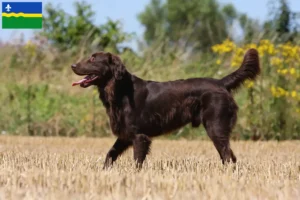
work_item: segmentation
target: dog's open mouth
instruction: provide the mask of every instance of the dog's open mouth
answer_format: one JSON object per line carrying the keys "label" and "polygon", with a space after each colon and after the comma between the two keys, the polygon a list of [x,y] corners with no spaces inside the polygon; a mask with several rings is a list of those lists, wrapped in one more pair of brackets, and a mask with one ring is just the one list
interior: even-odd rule
{"label": "dog's open mouth", "polygon": [[72,86],[80,85],[82,87],[87,87],[93,84],[91,83],[96,80],[97,78],[98,80],[98,76],[96,75],[89,75],[87,76],[82,79],[78,81],[73,83]]}

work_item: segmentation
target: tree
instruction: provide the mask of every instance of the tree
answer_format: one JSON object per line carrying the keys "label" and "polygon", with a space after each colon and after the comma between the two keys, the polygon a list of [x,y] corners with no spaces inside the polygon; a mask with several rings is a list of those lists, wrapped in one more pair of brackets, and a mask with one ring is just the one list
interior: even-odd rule
{"label": "tree", "polygon": [[276,17],[277,18],[275,22],[276,32],[278,33],[279,37],[281,37],[285,34],[290,32],[291,18],[291,12],[289,8],[286,0],[280,0],[280,6],[279,11]]}
{"label": "tree", "polygon": [[126,33],[122,31],[120,21],[113,21],[109,19],[107,23],[102,25],[95,25],[93,22],[93,17],[95,16],[95,12],[91,8],[93,7],[84,1],[81,2],[75,2],[74,5],[76,11],[76,15],[74,16],[67,14],[63,9],[58,6],[54,6],[50,3],[45,6],[46,15],[43,19],[44,23],[43,30],[40,34],[48,39],[51,43],[57,47],[62,51],[71,49],[75,52],[84,45],[88,46],[94,49],[101,50],[109,47],[118,53],[118,45],[124,42],[129,39],[131,35]]}
{"label": "tree", "polygon": [[170,45],[180,46],[180,47],[192,49],[196,51],[208,51],[213,44],[219,43],[228,37],[229,24],[230,26],[237,17],[235,9],[232,5],[227,5],[222,8],[216,0],[191,0],[187,1],[177,0],[168,0],[164,2],[160,0],[152,0],[146,7],[144,11],[138,15],[138,19],[145,28],[144,38],[150,46],[155,40],[161,36],[167,37]]}
{"label": "tree", "polygon": [[270,15],[271,14],[272,18],[264,23],[264,30],[267,34],[265,35],[268,37],[272,37],[276,36],[277,40],[277,42],[281,42],[294,41],[295,37],[298,35],[299,29],[299,24],[297,24],[297,19],[298,21],[299,17],[296,13],[291,11],[290,7],[287,0],[272,0],[270,2],[273,7],[272,6]]}
{"label": "tree", "polygon": [[162,2],[161,0],[151,0],[151,2],[146,6],[144,11],[138,15],[138,18],[141,23],[145,26],[146,30],[144,33],[144,38],[147,43],[150,44],[159,36],[164,36],[165,32],[166,20],[166,7]]}

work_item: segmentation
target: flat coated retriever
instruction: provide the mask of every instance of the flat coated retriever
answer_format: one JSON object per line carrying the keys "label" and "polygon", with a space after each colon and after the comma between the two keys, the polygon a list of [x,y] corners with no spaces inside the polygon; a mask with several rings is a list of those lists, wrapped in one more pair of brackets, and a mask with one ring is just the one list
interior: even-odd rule
{"label": "flat coated retriever", "polygon": [[113,134],[118,138],[107,154],[106,159],[104,164],[104,168],[110,167],[120,154],[121,155],[128,147],[133,146],[134,158],[139,169],[149,152],[152,137],[161,135],[175,130],[190,123],[192,127],[199,127],[202,122],[207,132],[219,154],[223,164],[231,161],[235,164],[236,158],[230,147],[230,134],[236,122],[238,107],[233,98],[232,91],[240,87],[246,79],[254,80],[260,72],[259,57],[257,50],[253,49],[249,49],[246,53],[243,61],[239,69],[221,79],[203,78],[192,78],[185,80],[179,80],[163,82],[144,80],[128,72],[119,57],[108,52],[100,52],[92,54],[90,58],[72,65],[71,67],[75,74],[86,77],[72,85],[79,85],[84,88],[94,85],[98,87],[99,96],[105,107]]}

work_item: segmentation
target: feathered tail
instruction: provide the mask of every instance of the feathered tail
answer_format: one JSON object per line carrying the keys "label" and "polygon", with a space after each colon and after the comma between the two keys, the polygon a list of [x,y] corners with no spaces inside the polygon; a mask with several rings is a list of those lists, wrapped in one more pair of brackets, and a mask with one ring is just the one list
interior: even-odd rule
{"label": "feathered tail", "polygon": [[244,57],[244,59],[239,69],[223,78],[220,80],[227,90],[230,91],[237,89],[243,84],[245,80],[249,79],[250,80],[255,80],[255,79],[260,73],[260,68],[258,51],[255,49],[249,49],[246,53]]}

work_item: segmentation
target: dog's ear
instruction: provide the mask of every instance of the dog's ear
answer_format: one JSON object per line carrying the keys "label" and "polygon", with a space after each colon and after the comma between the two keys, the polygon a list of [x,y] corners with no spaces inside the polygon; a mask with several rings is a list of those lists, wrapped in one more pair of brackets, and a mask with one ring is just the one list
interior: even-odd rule
{"label": "dog's ear", "polygon": [[114,78],[117,80],[121,80],[123,78],[126,71],[125,67],[122,62],[120,58],[117,56],[110,53],[108,53],[108,57],[109,63],[110,63],[112,67],[113,65],[113,70]]}

